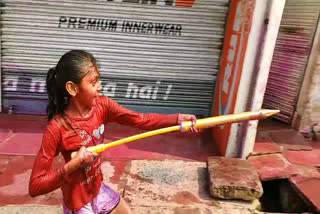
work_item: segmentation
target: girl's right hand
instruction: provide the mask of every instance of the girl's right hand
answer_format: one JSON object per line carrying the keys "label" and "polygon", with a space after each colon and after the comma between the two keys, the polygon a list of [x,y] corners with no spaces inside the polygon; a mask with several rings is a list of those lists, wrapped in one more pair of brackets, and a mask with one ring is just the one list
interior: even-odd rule
{"label": "girl's right hand", "polygon": [[98,153],[88,151],[85,146],[82,146],[78,152],[77,153],[75,157],[77,159],[80,161],[81,166],[86,166],[91,163],[92,163],[93,159],[97,156],[98,156]]}
{"label": "girl's right hand", "polygon": [[68,175],[75,171],[81,167],[87,166],[87,165],[91,164],[94,158],[94,157],[98,156],[98,154],[94,152],[91,152],[86,149],[86,147],[82,146],[73,159],[72,159],[64,165],[64,170],[67,175]]}

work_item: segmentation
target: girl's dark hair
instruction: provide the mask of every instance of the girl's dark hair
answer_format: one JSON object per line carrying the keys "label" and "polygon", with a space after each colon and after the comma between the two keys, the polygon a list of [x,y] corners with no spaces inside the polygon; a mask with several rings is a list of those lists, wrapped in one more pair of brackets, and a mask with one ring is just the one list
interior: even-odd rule
{"label": "girl's dark hair", "polygon": [[80,84],[82,78],[93,68],[91,67],[96,67],[96,61],[92,54],[85,51],[79,50],[71,50],[63,55],[60,59],[56,66],[56,67],[49,69],[46,80],[46,84],[49,102],[47,108],[48,120],[51,120],[56,114],[63,115],[64,110],[67,104],[67,101],[70,95],[67,91],[65,86],[68,81],[71,81],[76,84]]}

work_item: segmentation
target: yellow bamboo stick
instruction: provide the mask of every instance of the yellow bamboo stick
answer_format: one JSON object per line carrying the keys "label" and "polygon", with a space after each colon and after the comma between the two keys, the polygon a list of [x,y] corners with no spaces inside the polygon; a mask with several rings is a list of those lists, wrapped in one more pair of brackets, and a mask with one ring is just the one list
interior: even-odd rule
{"label": "yellow bamboo stick", "polygon": [[[234,114],[224,115],[213,117],[206,118],[197,120],[194,126],[196,129],[200,129],[209,128],[219,125],[231,123],[235,123],[248,120],[257,120],[264,119],[280,112],[279,110],[275,110],[261,109],[262,110]],[[111,147],[119,145],[140,139],[156,135],[166,133],[180,130],[181,127],[184,127],[184,131],[188,131],[192,125],[191,121],[184,121],[182,125],[178,125],[146,132],[136,135],[115,141],[111,142],[107,144],[101,144],[87,148],[88,151],[99,153]],[[71,155],[72,159],[76,154],[74,151]]]}

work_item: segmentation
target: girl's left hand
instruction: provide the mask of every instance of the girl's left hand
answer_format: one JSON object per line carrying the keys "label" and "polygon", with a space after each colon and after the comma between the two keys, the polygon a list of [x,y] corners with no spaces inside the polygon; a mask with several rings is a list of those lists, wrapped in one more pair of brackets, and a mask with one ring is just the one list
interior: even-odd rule
{"label": "girl's left hand", "polygon": [[[197,133],[199,131],[194,127],[196,123],[196,119],[195,115],[187,114],[179,114],[178,117],[178,124],[180,124],[184,121],[191,121],[192,125],[189,130],[189,131],[193,133]],[[184,131],[181,126],[181,130],[179,130],[183,132]]]}

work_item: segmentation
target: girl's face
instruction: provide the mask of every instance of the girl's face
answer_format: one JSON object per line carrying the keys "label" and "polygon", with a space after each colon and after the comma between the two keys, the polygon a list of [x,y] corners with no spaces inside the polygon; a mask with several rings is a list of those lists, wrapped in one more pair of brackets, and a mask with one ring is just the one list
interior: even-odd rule
{"label": "girl's face", "polygon": [[89,72],[85,77],[81,80],[79,88],[79,94],[78,98],[81,103],[86,107],[90,108],[94,105],[96,104],[96,100],[100,94],[102,87],[99,80],[99,72],[97,67],[95,65],[95,68],[90,71]]}

